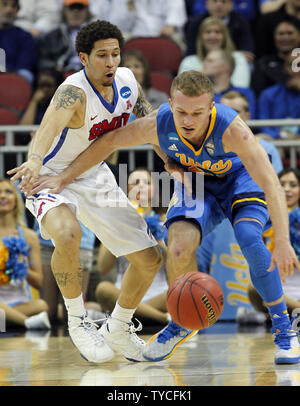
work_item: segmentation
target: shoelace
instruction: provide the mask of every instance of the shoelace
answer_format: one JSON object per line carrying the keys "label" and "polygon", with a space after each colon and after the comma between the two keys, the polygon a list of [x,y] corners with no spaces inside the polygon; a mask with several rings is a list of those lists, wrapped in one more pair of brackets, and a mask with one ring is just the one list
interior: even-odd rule
{"label": "shoelace", "polygon": [[139,323],[137,327],[136,328],[132,322],[129,325],[129,331],[132,335],[132,338],[134,338],[134,340],[140,343],[143,343],[144,345],[144,341],[137,336],[137,334],[134,334],[138,331],[141,331],[142,329],[142,324],[138,319],[134,319]]}
{"label": "shoelace", "polygon": [[157,340],[160,343],[164,343],[169,340],[176,336],[181,332],[179,331],[188,331],[183,328],[179,326],[175,323],[174,322],[170,322],[166,328],[158,335]]}

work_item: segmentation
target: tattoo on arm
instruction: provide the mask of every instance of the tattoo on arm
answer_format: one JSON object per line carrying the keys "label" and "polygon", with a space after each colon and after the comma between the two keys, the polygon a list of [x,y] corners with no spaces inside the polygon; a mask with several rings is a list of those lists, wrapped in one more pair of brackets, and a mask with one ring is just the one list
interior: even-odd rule
{"label": "tattoo on arm", "polygon": [[66,109],[66,108],[70,107],[75,104],[78,98],[82,105],[84,103],[84,99],[83,92],[82,90],[73,86],[66,86],[59,88],[57,92],[55,97],[56,101],[56,105],[55,107],[57,111],[61,107]]}
{"label": "tattoo on arm", "polygon": [[138,83],[138,88],[139,92],[138,96],[133,112],[137,118],[140,118],[145,116],[150,113],[153,109],[152,105],[148,102],[143,91],[141,86]]}

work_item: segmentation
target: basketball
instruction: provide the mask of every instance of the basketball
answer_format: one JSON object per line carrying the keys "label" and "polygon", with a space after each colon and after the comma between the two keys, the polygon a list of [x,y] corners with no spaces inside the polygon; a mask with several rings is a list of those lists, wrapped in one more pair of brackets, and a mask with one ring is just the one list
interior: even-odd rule
{"label": "basketball", "polygon": [[200,330],[207,328],[216,322],[220,316],[222,312],[224,304],[224,296],[221,288],[216,279],[206,273],[198,272],[190,272],[178,277],[169,287],[167,295],[167,309],[174,322],[187,329]]}

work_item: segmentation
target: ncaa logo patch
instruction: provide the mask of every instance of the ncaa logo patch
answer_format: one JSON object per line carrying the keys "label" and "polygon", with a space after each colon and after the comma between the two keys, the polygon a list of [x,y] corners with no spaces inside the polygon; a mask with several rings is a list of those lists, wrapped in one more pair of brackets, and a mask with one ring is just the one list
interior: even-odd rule
{"label": "ncaa logo patch", "polygon": [[129,98],[131,96],[132,92],[130,88],[126,86],[125,86],[121,88],[120,93],[121,97],[125,99]]}

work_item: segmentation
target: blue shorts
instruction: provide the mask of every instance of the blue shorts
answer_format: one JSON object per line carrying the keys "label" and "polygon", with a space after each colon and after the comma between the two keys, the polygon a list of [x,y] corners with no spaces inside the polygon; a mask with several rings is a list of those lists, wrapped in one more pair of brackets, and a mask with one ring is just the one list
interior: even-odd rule
{"label": "blue shorts", "polygon": [[188,196],[185,192],[184,186],[179,182],[175,180],[175,189],[167,212],[166,227],[168,228],[173,222],[183,220],[190,221],[199,226],[202,238],[210,232],[227,217],[233,223],[238,214],[240,208],[247,206],[248,211],[247,217],[255,218],[265,225],[269,218],[264,193],[262,189],[254,182],[244,167],[239,170],[222,178],[206,175],[196,174],[197,181],[193,181],[193,196]]}

